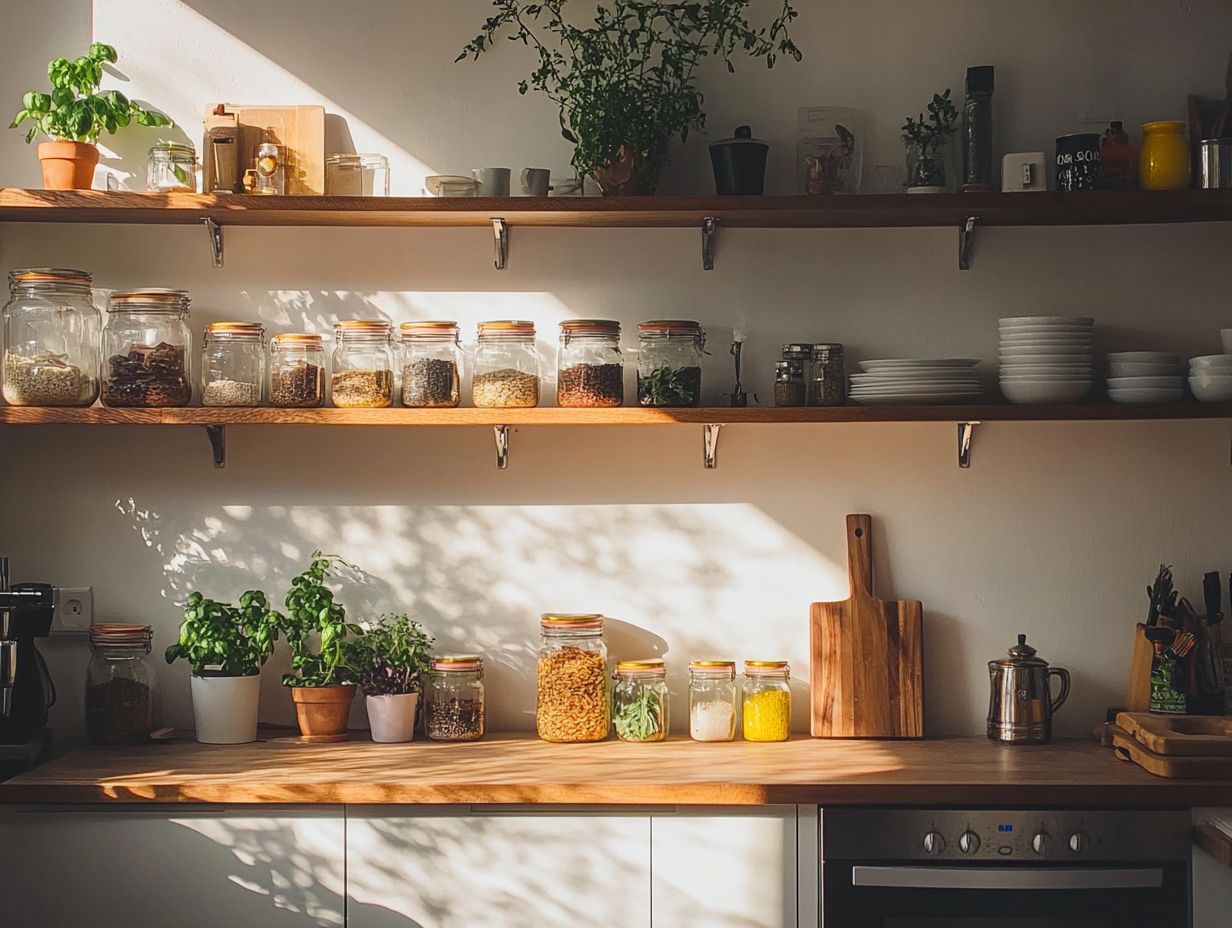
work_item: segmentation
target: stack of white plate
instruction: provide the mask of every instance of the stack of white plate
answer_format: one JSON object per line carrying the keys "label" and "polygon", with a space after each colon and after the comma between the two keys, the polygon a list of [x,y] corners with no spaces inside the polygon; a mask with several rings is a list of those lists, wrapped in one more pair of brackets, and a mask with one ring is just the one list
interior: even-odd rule
{"label": "stack of white plate", "polygon": [[1005,317],[999,323],[1000,385],[1002,394],[1012,403],[1020,404],[1076,402],[1086,396],[1094,382],[1091,350],[1094,319],[1090,317],[1055,316]]}
{"label": "stack of white plate", "polygon": [[1179,356],[1166,352],[1148,351],[1111,352],[1107,356],[1109,367],[1109,375],[1107,382],[1109,396],[1115,403],[1163,403],[1180,401],[1184,392],[1184,376]]}
{"label": "stack of white plate", "polygon": [[883,359],[859,362],[863,372],[851,376],[851,400],[862,405],[893,404],[946,404],[978,401],[983,391],[975,369],[979,359]]}
{"label": "stack of white plate", "polygon": [[1192,358],[1190,362],[1189,384],[1195,397],[1202,402],[1232,402],[1232,353]]}

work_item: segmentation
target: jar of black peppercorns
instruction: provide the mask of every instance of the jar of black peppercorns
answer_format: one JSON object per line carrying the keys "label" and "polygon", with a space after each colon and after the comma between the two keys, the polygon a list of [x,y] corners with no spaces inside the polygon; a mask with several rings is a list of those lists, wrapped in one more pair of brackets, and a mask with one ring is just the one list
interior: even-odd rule
{"label": "jar of black peppercorns", "polygon": [[847,404],[847,379],[844,348],[840,343],[819,343],[813,345],[810,364],[808,400],[810,406],[839,406]]}
{"label": "jar of black peppercorns", "polygon": [[457,323],[450,321],[416,321],[402,324],[400,328],[402,363],[402,404],[414,408],[446,408],[458,406],[460,401],[460,331]]}
{"label": "jar of black peppercorns", "polygon": [[441,741],[472,741],[483,737],[486,722],[482,656],[474,654],[449,655],[433,658],[425,692],[426,712],[425,730],[429,739]]}
{"label": "jar of black peppercorns", "polygon": [[142,289],[113,292],[109,300],[106,324],[103,333],[103,347],[106,360],[103,373],[102,402],[112,407],[178,407],[188,405],[193,395],[188,369],[191,335],[187,322],[189,301],[186,291],[171,289]]}
{"label": "jar of black peppercorns", "polygon": [[616,320],[568,320],[560,324],[560,346],[558,368],[557,401],[560,407],[618,407],[623,404],[624,394],[623,356],[620,347],[621,326]]}

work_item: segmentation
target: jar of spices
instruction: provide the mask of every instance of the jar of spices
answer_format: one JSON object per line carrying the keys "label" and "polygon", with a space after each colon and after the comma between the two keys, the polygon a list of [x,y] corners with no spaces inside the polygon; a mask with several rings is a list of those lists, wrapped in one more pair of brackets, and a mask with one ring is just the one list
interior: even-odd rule
{"label": "jar of spices", "polygon": [[613,725],[619,739],[628,742],[655,742],[665,740],[669,729],[669,693],[667,688],[665,662],[661,659],[619,661],[616,666],[612,702]]}
{"label": "jar of spices", "polygon": [[114,291],[109,298],[107,320],[103,333],[103,349],[108,361],[103,375],[102,400],[108,407],[179,407],[188,405],[193,395],[187,364],[191,346],[191,335],[186,320],[189,313],[189,298],[185,290],[148,288],[139,290]]}
{"label": "jar of spices", "polygon": [[482,656],[473,654],[434,657],[431,663],[431,671],[426,690],[426,716],[425,729],[428,739],[442,741],[473,741],[482,737],[485,730],[485,707]]}
{"label": "jar of spices", "polygon": [[315,408],[323,405],[325,396],[325,355],[322,337],[314,334],[282,333],[272,337],[270,356],[270,404],[282,408]]}
{"label": "jar of spices", "polygon": [[809,406],[844,406],[847,399],[847,375],[845,365],[844,345],[837,343],[820,343],[812,346],[809,370]]}
{"label": "jar of spices", "polygon": [[164,193],[176,191],[196,192],[196,154],[192,146],[171,142],[159,142],[148,150],[147,161],[147,192]]}
{"label": "jar of spices", "polygon": [[808,368],[813,345],[794,343],[782,345],[782,361],[775,364],[775,407],[799,407],[807,405]]}
{"label": "jar of spices", "polygon": [[1186,135],[1186,123],[1182,121],[1156,121],[1142,124],[1143,139],[1140,152],[1139,171],[1141,188],[1145,190],[1162,190],[1185,189],[1189,187],[1192,167],[1190,148]]}
{"label": "jar of spices", "polygon": [[99,391],[99,339],[101,316],[91,299],[91,276],[88,272],[70,269],[37,268],[14,270],[9,273],[10,298],[3,310],[3,397],[8,404],[18,406],[89,406],[97,399]]}
{"label": "jar of spices", "polygon": [[705,333],[697,321],[657,320],[639,324],[639,349],[637,375],[638,398],[640,405],[648,407],[698,407],[701,399],[702,359],[705,353]]}
{"label": "jar of spices", "polygon": [[256,322],[218,322],[207,325],[203,341],[201,372],[201,391],[202,405],[214,407],[252,407],[261,405],[265,378],[266,356],[263,326]]}
{"label": "jar of spices", "polygon": [[557,389],[557,404],[562,407],[618,407],[623,404],[624,396],[623,356],[620,347],[620,322],[607,320],[571,320],[561,323]]}
{"label": "jar of spices", "polygon": [[537,349],[535,328],[533,322],[510,320],[483,322],[478,324],[478,340],[474,361],[474,373],[472,387],[472,401],[476,407],[535,407],[539,404],[540,361]]}
{"label": "jar of spices", "polygon": [[392,325],[384,321],[349,320],[337,323],[335,327],[336,345],[332,355],[331,378],[331,401],[333,406],[343,408],[383,408],[391,406],[393,401],[394,363],[391,341]]}
{"label": "jar of spices", "polygon": [[790,736],[791,698],[789,679],[789,667],[787,661],[745,661],[742,707],[744,740],[755,742],[774,742],[787,740]]}
{"label": "jar of spices", "polygon": [[607,651],[603,636],[603,616],[596,614],[543,614],[541,621],[541,641],[537,663],[536,731],[541,740],[562,743],[592,742],[607,739],[611,726],[608,683]]}
{"label": "jar of spices", "polygon": [[154,701],[156,677],[150,661],[152,630],[150,626],[119,624],[90,625],[89,640],[91,656],[87,666],[85,703],[87,736],[95,744],[136,744],[146,742],[154,726]]}
{"label": "jar of spices", "polygon": [[441,321],[405,322],[400,327],[402,363],[402,404],[414,408],[446,408],[459,406],[460,400],[460,330],[455,322]]}
{"label": "jar of spices", "polygon": [[691,661],[689,667],[690,686],[689,691],[690,735],[693,740],[702,742],[731,741],[735,738],[738,698],[735,661]]}

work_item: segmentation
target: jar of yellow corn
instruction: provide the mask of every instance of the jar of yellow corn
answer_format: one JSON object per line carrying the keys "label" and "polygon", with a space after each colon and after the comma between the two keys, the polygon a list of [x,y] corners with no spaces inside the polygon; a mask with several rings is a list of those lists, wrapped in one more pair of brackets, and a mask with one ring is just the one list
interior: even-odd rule
{"label": "jar of yellow corn", "polygon": [[743,711],[743,736],[746,741],[759,742],[786,741],[790,736],[791,704],[788,661],[745,661],[742,707]]}

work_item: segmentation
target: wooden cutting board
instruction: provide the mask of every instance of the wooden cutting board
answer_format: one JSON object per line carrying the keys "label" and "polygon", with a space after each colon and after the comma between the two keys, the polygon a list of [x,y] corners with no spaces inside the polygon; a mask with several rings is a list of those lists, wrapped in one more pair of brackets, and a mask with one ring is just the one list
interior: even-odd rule
{"label": "wooden cutting board", "polygon": [[816,737],[849,738],[923,738],[922,604],[918,601],[885,601],[873,597],[871,515],[846,516],[850,595],[845,601],[812,603],[810,613],[811,734]]}
{"label": "wooden cutting board", "polygon": [[1208,716],[1170,716],[1131,712],[1120,712],[1116,718],[1116,725],[1150,751],[1161,755],[1186,757],[1205,756],[1232,757],[1232,718]]}
{"label": "wooden cutting board", "polygon": [[[222,105],[227,113],[233,113],[238,117],[240,177],[246,169],[254,167],[256,154],[266,129],[272,129],[275,141],[286,148],[287,160],[285,191],[287,195],[323,195],[325,190],[325,110],[321,105],[282,106],[239,105],[227,103]],[[209,178],[213,176],[211,147],[206,137],[203,157],[204,177]],[[211,115],[220,104],[210,104],[205,111],[206,116]]]}
{"label": "wooden cutting board", "polygon": [[1109,726],[1115,755],[1124,761],[1131,761],[1156,776],[1175,778],[1232,779],[1232,757],[1203,756],[1199,757],[1173,756],[1160,754],[1150,750],[1119,726]]}

